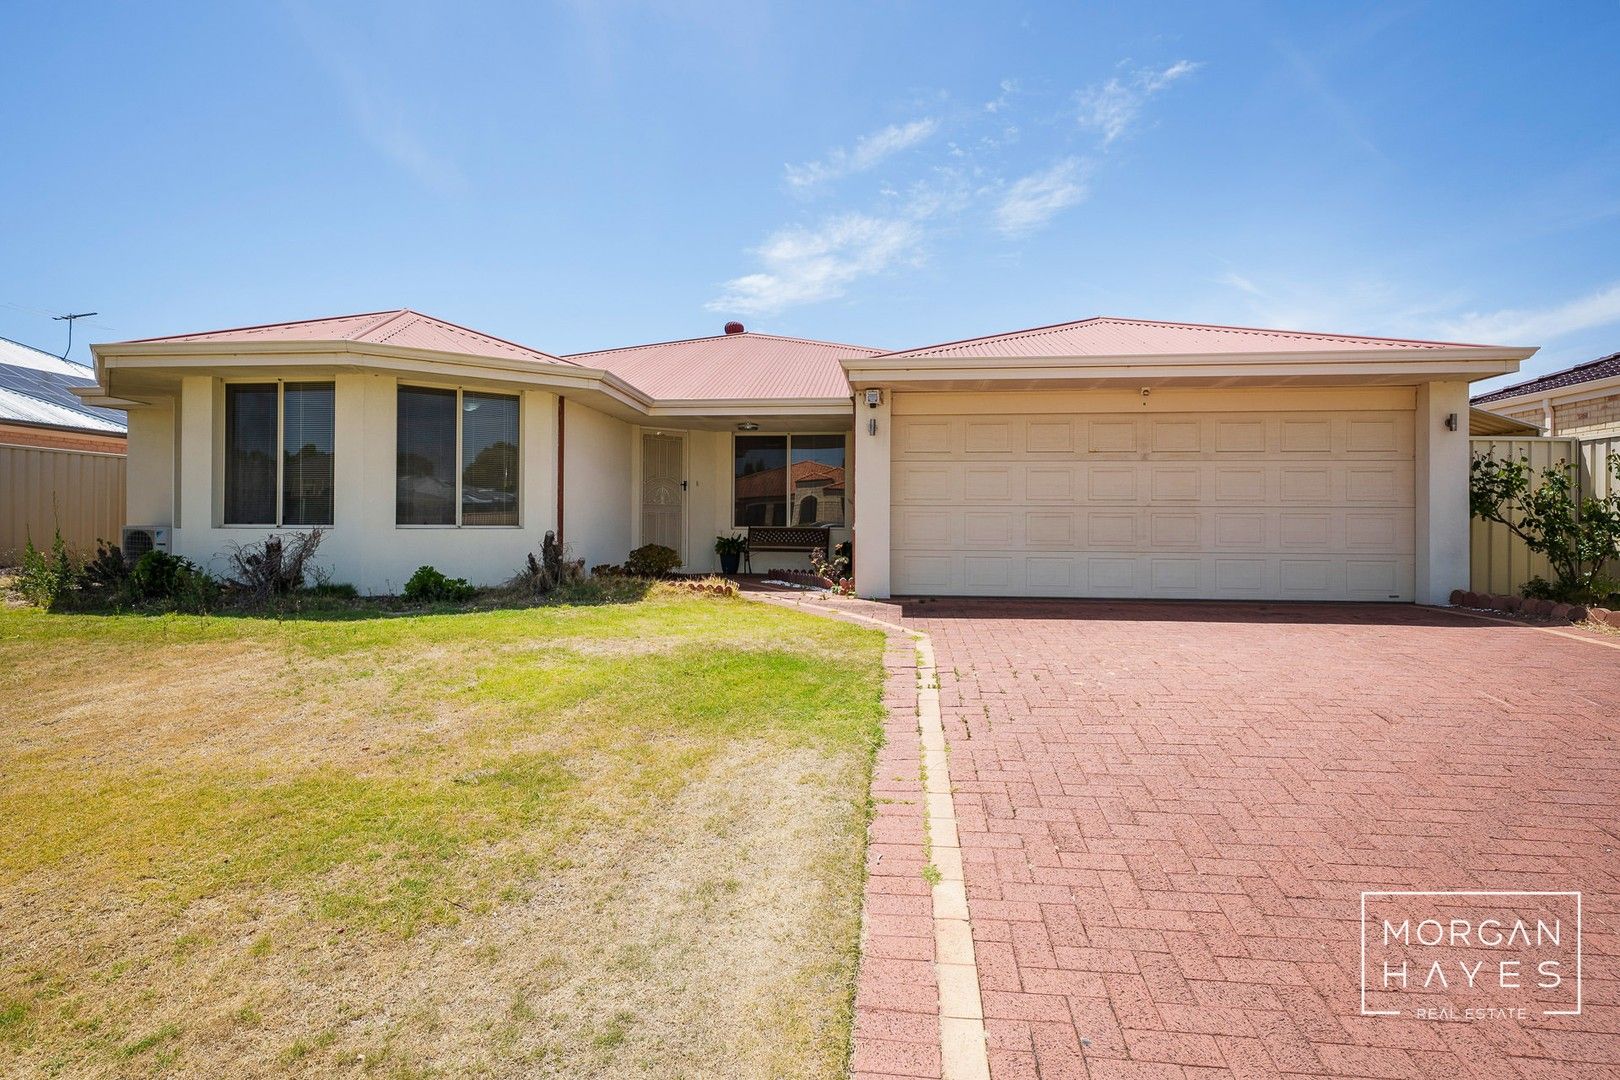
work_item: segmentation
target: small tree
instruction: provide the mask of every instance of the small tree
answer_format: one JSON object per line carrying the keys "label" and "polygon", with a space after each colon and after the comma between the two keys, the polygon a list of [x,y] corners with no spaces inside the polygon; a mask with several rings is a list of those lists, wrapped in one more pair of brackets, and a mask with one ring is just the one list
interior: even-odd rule
{"label": "small tree", "polygon": [[1601,599],[1616,586],[1603,572],[1620,550],[1620,454],[1610,454],[1604,464],[1614,481],[1606,498],[1579,497],[1576,466],[1562,460],[1535,473],[1527,459],[1503,461],[1487,455],[1475,455],[1471,465],[1470,506],[1474,517],[1500,523],[1522,540],[1530,550],[1546,556],[1556,578],[1553,590],[1561,600],[1587,602]]}

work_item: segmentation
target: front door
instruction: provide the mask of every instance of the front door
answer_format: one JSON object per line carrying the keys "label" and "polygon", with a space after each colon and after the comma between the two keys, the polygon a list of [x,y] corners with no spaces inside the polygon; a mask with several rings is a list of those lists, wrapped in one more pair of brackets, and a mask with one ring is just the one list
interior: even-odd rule
{"label": "front door", "polygon": [[680,553],[684,565],[684,441],[682,436],[663,433],[643,433],[642,438],[641,544],[660,544]]}

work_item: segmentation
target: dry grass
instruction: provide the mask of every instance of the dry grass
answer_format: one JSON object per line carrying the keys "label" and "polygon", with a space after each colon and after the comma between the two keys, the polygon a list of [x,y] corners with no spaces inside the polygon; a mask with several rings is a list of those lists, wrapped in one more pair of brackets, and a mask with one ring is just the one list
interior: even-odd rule
{"label": "dry grass", "polygon": [[875,633],[740,601],[659,594],[636,604],[335,621],[66,616],[0,610],[0,919],[0,1075],[837,1076],[844,1070],[857,939],[867,784],[880,713],[881,638]]}

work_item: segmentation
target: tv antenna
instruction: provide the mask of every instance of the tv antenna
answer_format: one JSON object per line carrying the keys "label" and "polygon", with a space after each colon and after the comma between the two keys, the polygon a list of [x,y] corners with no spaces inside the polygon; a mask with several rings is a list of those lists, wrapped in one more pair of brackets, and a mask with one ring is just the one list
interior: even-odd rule
{"label": "tv antenna", "polygon": [[67,347],[62,355],[62,359],[67,359],[71,351],[74,320],[96,315],[100,312],[86,312],[84,313],[70,313],[52,317],[54,321],[66,321],[68,325],[68,340]]}

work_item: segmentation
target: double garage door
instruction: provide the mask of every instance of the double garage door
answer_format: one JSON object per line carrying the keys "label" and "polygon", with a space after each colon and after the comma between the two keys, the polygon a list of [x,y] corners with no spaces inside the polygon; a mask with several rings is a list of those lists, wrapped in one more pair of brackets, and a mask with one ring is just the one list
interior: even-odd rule
{"label": "double garage door", "polygon": [[1228,411],[989,414],[972,412],[895,415],[893,436],[892,587],[896,594],[1342,600],[1412,600],[1414,593],[1414,415],[1411,409]]}

